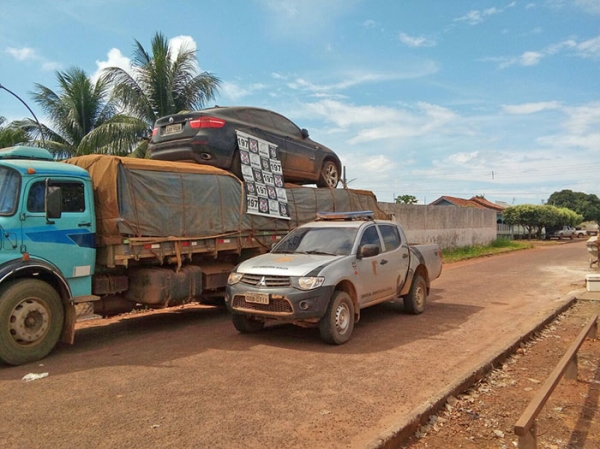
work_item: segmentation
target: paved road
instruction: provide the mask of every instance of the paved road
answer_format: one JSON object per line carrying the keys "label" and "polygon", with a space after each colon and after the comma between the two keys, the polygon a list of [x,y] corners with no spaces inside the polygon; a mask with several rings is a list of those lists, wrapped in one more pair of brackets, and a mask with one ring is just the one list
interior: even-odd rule
{"label": "paved road", "polygon": [[[590,271],[584,242],[566,242],[547,247],[445,266],[441,278],[435,282],[426,312],[419,316],[404,314],[400,305],[386,304],[366,310],[349,343],[338,348],[321,343],[317,330],[275,325],[255,335],[240,335],[234,330],[225,311],[213,308],[191,307],[116,320],[87,322],[77,330],[75,346],[60,346],[44,361],[19,367],[0,366],[0,448],[151,447],[231,447],[356,448],[373,446],[383,431],[397,427],[411,412],[439,396],[441,391],[466,376],[517,339],[566,301],[567,293],[584,287],[585,274]],[[20,380],[28,373],[49,373],[47,378],[26,382]]]}

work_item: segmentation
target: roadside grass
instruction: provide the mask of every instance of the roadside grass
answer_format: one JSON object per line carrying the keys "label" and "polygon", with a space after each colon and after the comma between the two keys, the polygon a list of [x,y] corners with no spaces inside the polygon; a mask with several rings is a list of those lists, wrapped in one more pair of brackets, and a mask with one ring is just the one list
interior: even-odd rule
{"label": "roadside grass", "polygon": [[478,245],[462,247],[458,248],[446,249],[442,251],[444,263],[448,263],[471,259],[481,257],[489,256],[501,253],[533,248],[534,244],[530,241],[518,241],[502,238],[498,238],[488,245]]}

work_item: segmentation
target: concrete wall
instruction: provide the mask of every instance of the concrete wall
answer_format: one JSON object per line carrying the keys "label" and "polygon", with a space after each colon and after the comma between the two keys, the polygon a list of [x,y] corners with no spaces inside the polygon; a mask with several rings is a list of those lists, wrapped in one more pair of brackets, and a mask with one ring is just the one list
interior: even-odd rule
{"label": "concrete wall", "polygon": [[378,202],[379,208],[392,215],[394,220],[402,226],[410,243],[437,243],[443,248],[450,248],[475,245],[480,244],[485,245],[490,243],[497,238],[496,211],[484,209],[449,206],[412,205]]}

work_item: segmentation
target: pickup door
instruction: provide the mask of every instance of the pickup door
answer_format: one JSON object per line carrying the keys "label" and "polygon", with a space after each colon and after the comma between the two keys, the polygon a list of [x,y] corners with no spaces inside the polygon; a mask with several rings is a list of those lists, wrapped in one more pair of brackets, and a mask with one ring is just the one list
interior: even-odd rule
{"label": "pickup door", "polygon": [[374,302],[396,298],[406,278],[410,260],[408,246],[402,240],[397,227],[393,225],[381,225],[370,224],[363,229],[362,235],[358,236],[359,240],[358,251],[362,245],[368,244],[377,245],[381,251],[377,256],[360,258],[356,261],[358,276],[361,281],[357,285],[359,304],[361,309]]}

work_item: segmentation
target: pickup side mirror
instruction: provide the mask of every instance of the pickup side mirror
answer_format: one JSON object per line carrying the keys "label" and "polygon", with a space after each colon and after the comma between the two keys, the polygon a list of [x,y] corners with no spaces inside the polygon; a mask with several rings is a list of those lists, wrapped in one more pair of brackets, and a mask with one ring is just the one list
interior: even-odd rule
{"label": "pickup side mirror", "polygon": [[48,223],[52,223],[51,219],[61,218],[62,212],[62,192],[60,187],[47,185],[46,206],[46,218]]}
{"label": "pickup side mirror", "polygon": [[357,256],[357,258],[361,259],[365,257],[372,257],[378,255],[380,251],[379,250],[379,246],[374,244],[367,244],[360,246]]}

